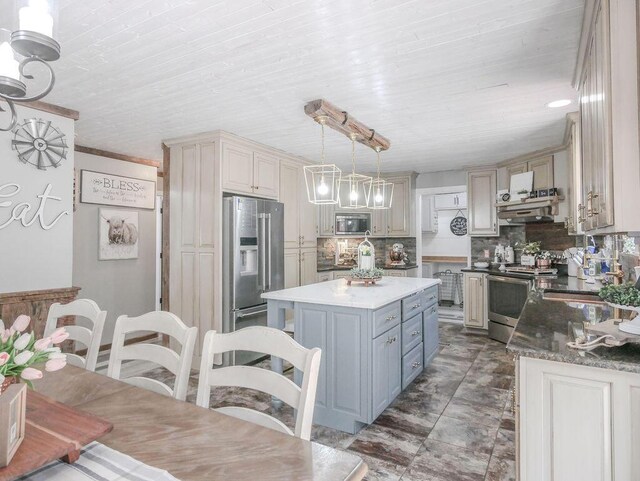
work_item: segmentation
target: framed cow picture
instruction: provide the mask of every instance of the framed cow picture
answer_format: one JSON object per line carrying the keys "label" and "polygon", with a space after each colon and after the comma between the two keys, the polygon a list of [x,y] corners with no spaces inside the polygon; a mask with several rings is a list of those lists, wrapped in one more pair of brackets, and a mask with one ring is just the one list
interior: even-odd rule
{"label": "framed cow picture", "polygon": [[138,212],[130,210],[101,208],[99,211],[99,260],[112,260],[133,259],[138,258],[139,233],[138,226]]}

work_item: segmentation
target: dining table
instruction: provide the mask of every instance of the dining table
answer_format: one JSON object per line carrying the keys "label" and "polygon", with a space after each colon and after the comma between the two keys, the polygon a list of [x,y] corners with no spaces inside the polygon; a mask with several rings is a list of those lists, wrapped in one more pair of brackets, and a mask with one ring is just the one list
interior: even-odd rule
{"label": "dining table", "polygon": [[50,373],[33,383],[37,391],[57,401],[95,415],[113,424],[113,430],[97,441],[148,465],[165,470],[181,481],[234,480],[325,480],[362,480],[367,472],[367,465],[356,455],[311,441],[307,441],[205,408],[146,390],[109,377],[69,365],[62,370]]}

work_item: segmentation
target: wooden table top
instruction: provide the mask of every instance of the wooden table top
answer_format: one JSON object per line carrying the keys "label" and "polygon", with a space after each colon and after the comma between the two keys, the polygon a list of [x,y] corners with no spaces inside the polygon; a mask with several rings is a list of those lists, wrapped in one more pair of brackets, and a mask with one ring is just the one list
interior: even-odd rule
{"label": "wooden table top", "polygon": [[113,431],[100,439],[100,442],[151,466],[167,470],[181,481],[196,481],[226,479],[241,480],[361,480],[367,472],[366,464],[357,456],[316,443],[302,440],[219,413],[135,387],[73,366],[67,366],[61,371],[50,373],[34,383],[36,390],[59,401],[106,419],[114,425]]}

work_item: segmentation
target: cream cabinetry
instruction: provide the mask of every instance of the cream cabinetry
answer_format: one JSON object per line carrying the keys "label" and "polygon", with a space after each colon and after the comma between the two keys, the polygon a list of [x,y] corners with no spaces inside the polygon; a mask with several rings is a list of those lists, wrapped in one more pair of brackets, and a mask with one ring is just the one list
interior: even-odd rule
{"label": "cream cabinetry", "polygon": [[418,268],[404,269],[384,269],[384,276],[395,277],[417,277]]}
{"label": "cream cabinetry", "polygon": [[553,155],[549,155],[530,160],[508,164],[504,167],[506,170],[506,184],[502,187],[510,190],[510,180],[513,175],[529,172],[533,172],[533,190],[544,189],[554,187],[554,160]]}
{"label": "cream cabinetry", "polygon": [[567,166],[568,170],[568,183],[566,195],[568,206],[568,215],[565,220],[565,224],[569,234],[574,235],[582,234],[582,215],[584,215],[582,207],[582,167],[580,141],[580,129],[578,112],[575,112],[568,115],[567,132],[568,158]]}
{"label": "cream cabinetry", "polygon": [[434,202],[436,210],[448,210],[465,209],[467,206],[467,199],[466,192],[461,192],[457,193],[438,194],[434,196]]}
{"label": "cream cabinetry", "polygon": [[316,246],[316,207],[307,201],[304,180],[303,164],[295,162],[282,161],[280,165],[280,175],[279,184],[284,187],[280,190],[280,200],[284,205],[284,248],[307,248]]}
{"label": "cream cabinetry", "polygon": [[333,271],[323,271],[317,273],[317,282],[325,282],[330,281],[334,279]]}
{"label": "cream cabinetry", "polygon": [[317,269],[317,250],[313,248],[300,249],[300,285],[304,285],[316,283]]}
{"label": "cream cabinetry", "polygon": [[222,187],[224,192],[243,193],[268,198],[278,198],[280,180],[279,179],[279,168],[280,160],[276,157],[233,142],[223,142],[221,155]]}
{"label": "cream cabinetry", "polygon": [[579,480],[584,481],[624,481],[640,479],[640,459],[637,454],[640,437],[640,375],[631,373],[525,357],[520,357],[519,363],[519,468],[521,481]]}
{"label": "cream cabinetry", "polygon": [[497,191],[497,170],[492,170],[472,171],[468,173],[468,233],[472,236],[499,236],[499,227],[497,219],[497,211],[495,206]]}
{"label": "cream cabinetry", "polygon": [[317,232],[318,236],[326,237],[330,237],[334,235],[335,231],[335,218],[336,204],[326,204],[324,205],[319,205],[317,208]]}
{"label": "cream cabinetry", "polygon": [[488,310],[487,301],[488,297],[487,288],[487,274],[465,272],[463,276],[464,320],[464,325],[467,327],[484,329],[488,329]]}
{"label": "cream cabinetry", "polygon": [[422,232],[433,233],[438,233],[438,214],[435,208],[435,195],[430,195],[428,196],[422,196],[421,204],[421,228]]}
{"label": "cream cabinetry", "polygon": [[407,237],[413,235],[414,231],[415,204],[415,174],[403,175],[385,176],[385,180],[394,183],[393,201],[390,209],[381,209],[341,210],[335,204],[321,205],[317,207],[317,235],[323,237],[330,237],[335,235],[335,224],[334,220],[336,212],[366,212],[371,214],[371,231],[372,237]]}
{"label": "cream cabinetry", "polygon": [[640,184],[640,157],[638,105],[638,7],[638,2],[619,0],[603,0],[596,2],[589,2],[586,9],[578,60],[577,77],[574,85],[580,92],[580,114],[582,170],[581,227],[588,233],[626,232],[640,230],[640,218],[635,203],[629,198],[637,191]]}
{"label": "cream cabinetry", "polygon": [[300,249],[296,248],[291,249],[285,249],[284,254],[284,288],[291,288],[300,286]]}
{"label": "cream cabinetry", "polygon": [[214,291],[220,287],[220,281],[215,274],[220,272],[219,247],[221,239],[218,235],[216,205],[212,200],[216,195],[216,182],[215,161],[217,143],[212,141],[172,146],[170,150],[170,160],[169,173],[171,184],[170,192],[164,194],[169,196],[170,216],[170,230],[164,234],[168,236],[170,248],[169,269],[169,308],[188,325],[198,327],[198,337],[195,354],[199,355],[203,337],[205,332],[212,329],[220,330],[222,326],[213,321],[220,318],[214,315]]}

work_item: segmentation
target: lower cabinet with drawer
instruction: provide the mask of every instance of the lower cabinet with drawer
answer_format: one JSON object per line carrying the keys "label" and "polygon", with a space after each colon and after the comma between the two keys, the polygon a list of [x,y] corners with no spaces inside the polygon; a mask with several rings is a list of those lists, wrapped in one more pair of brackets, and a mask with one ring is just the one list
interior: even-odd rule
{"label": "lower cabinet with drawer", "polygon": [[[314,415],[314,423],[351,433],[355,433],[368,424],[372,423],[423,370],[437,350],[438,338],[437,304],[433,303],[432,297],[437,291],[437,287],[427,289],[376,309],[352,308],[317,304],[295,303],[295,340],[307,347],[319,347],[322,351],[322,361],[319,374]],[[293,375],[297,384],[303,381],[297,369]]]}

